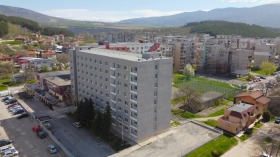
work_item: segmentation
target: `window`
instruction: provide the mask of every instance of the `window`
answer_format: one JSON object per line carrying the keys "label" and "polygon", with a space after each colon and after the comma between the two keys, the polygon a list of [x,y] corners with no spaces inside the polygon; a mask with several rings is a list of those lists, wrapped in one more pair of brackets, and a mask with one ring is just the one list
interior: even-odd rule
{"label": "window", "polygon": [[126,66],[124,66],[124,70],[127,70],[129,68]]}
{"label": "window", "polygon": [[157,104],[157,100],[154,100],[154,104]]}
{"label": "window", "polygon": [[126,113],[124,114],[128,114],[128,111],[127,110],[123,111]]}
{"label": "window", "polygon": [[117,68],[121,68],[121,67],[118,63]]}
{"label": "window", "polygon": [[158,69],[158,65],[155,65],[155,69]]}
{"label": "window", "polygon": [[155,85],[156,89],[158,86],[158,84],[156,82]]}
{"label": "window", "polygon": [[157,91],[155,91],[154,94],[154,96],[157,96]]}

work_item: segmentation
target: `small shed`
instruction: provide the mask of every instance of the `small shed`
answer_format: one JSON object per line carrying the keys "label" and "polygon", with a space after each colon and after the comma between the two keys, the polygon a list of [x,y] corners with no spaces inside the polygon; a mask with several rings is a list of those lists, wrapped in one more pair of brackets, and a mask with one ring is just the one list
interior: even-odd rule
{"label": "small shed", "polygon": [[224,94],[222,93],[217,92],[213,91],[208,91],[210,92],[207,92],[201,95],[199,100],[200,100],[201,105],[202,103],[202,108],[205,109],[212,107],[218,99],[220,99],[224,97]]}

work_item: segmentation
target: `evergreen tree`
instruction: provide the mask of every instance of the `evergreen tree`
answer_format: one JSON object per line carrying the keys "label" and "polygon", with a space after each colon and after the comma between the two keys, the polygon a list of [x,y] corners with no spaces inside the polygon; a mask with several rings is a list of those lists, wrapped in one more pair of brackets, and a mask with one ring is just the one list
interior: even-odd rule
{"label": "evergreen tree", "polygon": [[112,119],[111,118],[111,109],[109,105],[107,105],[106,108],[106,112],[104,113],[103,120],[103,129],[102,134],[105,139],[108,139],[109,138],[109,134],[110,132]]}

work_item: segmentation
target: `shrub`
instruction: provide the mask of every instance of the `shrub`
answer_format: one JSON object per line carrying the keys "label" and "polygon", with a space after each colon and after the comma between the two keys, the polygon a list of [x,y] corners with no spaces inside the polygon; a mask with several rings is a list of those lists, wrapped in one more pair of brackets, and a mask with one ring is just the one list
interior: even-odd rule
{"label": "shrub", "polygon": [[269,122],[271,118],[271,115],[269,111],[265,111],[263,114],[263,121],[265,122]]}
{"label": "shrub", "polygon": [[253,132],[253,128],[248,128],[250,129],[247,129],[244,133],[249,136],[251,136]]}
{"label": "shrub", "polygon": [[218,157],[222,155],[224,153],[220,150],[216,150],[216,149],[211,152],[211,153],[213,157]]}

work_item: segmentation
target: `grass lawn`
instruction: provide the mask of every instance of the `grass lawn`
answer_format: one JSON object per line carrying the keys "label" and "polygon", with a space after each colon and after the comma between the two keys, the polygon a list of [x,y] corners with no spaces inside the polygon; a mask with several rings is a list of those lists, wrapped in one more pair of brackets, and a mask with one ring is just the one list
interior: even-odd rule
{"label": "grass lawn", "polygon": [[180,74],[174,74],[173,77],[173,86],[178,88],[179,87],[186,85],[187,85],[197,90],[201,93],[204,93],[210,91],[215,91],[219,92],[224,93],[226,97],[233,97],[237,94],[241,92],[242,92],[242,90],[234,88],[228,84],[226,83],[208,79],[206,78],[198,77],[194,77],[190,79],[187,79],[184,75]]}
{"label": "grass lawn", "polygon": [[257,130],[258,129],[262,127],[263,125],[263,123],[259,122],[260,123],[255,123],[254,127],[251,129],[253,129],[251,134],[249,134],[245,132],[240,138],[241,141],[244,141],[250,138]]}
{"label": "grass lawn", "polygon": [[253,73],[261,75],[266,75],[266,74],[263,70],[254,68],[252,68],[251,71]]}
{"label": "grass lawn", "polygon": [[234,146],[238,144],[238,140],[234,137],[229,135],[221,135],[221,136],[214,140],[213,140],[197,149],[189,154],[188,154],[184,157],[213,157],[220,156],[229,150]]}
{"label": "grass lawn", "polygon": [[214,117],[224,115],[224,110],[226,109],[221,109],[213,113],[208,115],[207,117]]}
{"label": "grass lawn", "polygon": [[180,117],[187,119],[195,118],[199,118],[201,117],[197,115],[189,112],[178,109],[173,109],[171,110],[172,114],[173,114]]}
{"label": "grass lawn", "polygon": [[8,89],[8,87],[17,86],[24,84],[31,84],[36,83],[36,80],[29,80],[24,83],[19,83],[11,82],[11,79],[4,79],[0,80],[0,91],[3,91]]}
{"label": "grass lawn", "polygon": [[171,121],[170,125],[171,123],[171,126],[177,127],[175,126],[181,125],[181,123],[176,121]]}
{"label": "grass lawn", "polygon": [[175,98],[171,100],[171,104],[173,105],[181,103],[183,100],[183,98]]}
{"label": "grass lawn", "polygon": [[200,121],[203,123],[213,127],[217,127],[218,123],[218,121],[216,120],[209,120],[205,121]]}

